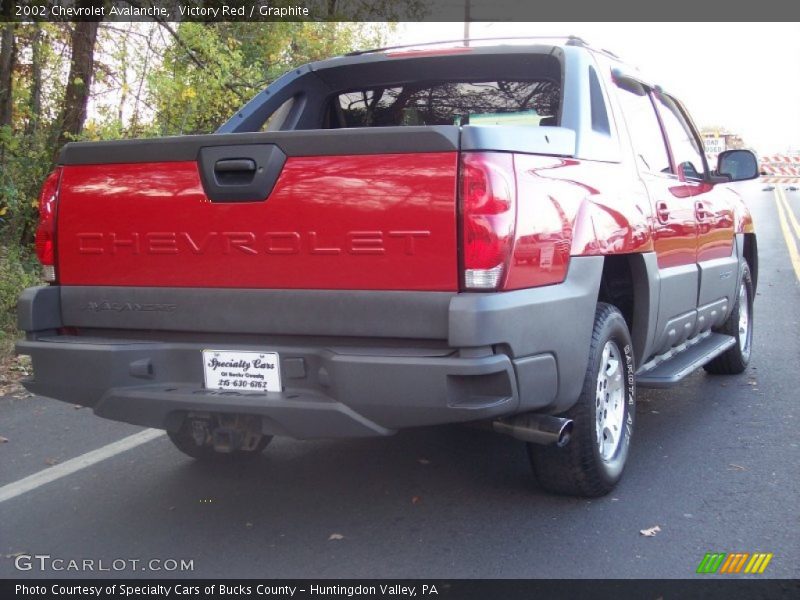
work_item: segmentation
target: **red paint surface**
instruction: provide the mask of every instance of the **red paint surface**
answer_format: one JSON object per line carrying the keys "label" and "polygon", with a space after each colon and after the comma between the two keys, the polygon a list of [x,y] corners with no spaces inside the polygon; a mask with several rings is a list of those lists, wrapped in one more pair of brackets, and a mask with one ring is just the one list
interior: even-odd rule
{"label": "red paint surface", "polygon": [[431,153],[356,156],[297,157],[288,159],[272,193],[265,202],[212,203],[205,197],[195,162],[156,163],[66,166],[62,175],[58,229],[59,280],[66,285],[87,285],[389,290],[458,290],[456,214],[457,153]]}
{"label": "red paint surface", "polygon": [[571,254],[578,256],[643,252],[653,250],[649,218],[650,210],[648,198],[643,192],[625,184],[625,171],[621,165],[539,156],[516,154],[514,158],[517,178],[517,224],[514,248],[504,289],[513,289],[558,283],[565,279]]}
{"label": "red paint surface", "polygon": [[724,185],[712,185],[708,183],[692,183],[684,184],[691,188],[697,226],[697,261],[702,262],[718,258],[730,257],[733,251],[734,231],[735,227],[734,218],[735,194]]}
{"label": "red paint surface", "polygon": [[661,175],[643,174],[643,178],[653,201],[653,212],[654,243],[659,269],[696,264],[697,256],[697,224],[693,197],[694,192],[690,186],[673,175]]}
{"label": "red paint surface", "polygon": [[734,217],[734,229],[735,233],[755,233],[754,225],[751,213],[740,193],[731,187],[725,186],[725,188],[728,193],[728,198],[731,203]]}

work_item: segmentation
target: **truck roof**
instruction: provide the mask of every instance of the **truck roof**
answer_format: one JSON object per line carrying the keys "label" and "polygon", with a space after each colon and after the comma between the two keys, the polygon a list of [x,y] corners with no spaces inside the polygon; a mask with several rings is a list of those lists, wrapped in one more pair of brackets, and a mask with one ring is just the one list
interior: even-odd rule
{"label": "truck roof", "polygon": [[[419,48],[452,47],[481,47],[506,44],[513,42],[518,45],[544,44],[548,42],[559,46],[566,45],[582,47],[598,51],[597,47],[593,47],[582,38],[574,35],[564,36],[500,36],[479,38],[444,40],[382,47],[373,49],[357,50],[346,54],[346,56],[355,56],[373,53],[400,50],[414,50]],[[598,50],[607,53],[613,55],[609,50]]]}
{"label": "truck roof", "polygon": [[573,47],[583,48],[588,51],[605,55],[617,61],[622,60],[611,51],[593,46],[578,36],[569,35],[565,36],[513,36],[444,40],[402,45],[397,45],[353,51],[344,55],[309,63],[313,70],[379,60],[402,58],[419,58],[427,56],[441,56],[455,54],[495,54],[529,52],[548,52],[556,48]]}

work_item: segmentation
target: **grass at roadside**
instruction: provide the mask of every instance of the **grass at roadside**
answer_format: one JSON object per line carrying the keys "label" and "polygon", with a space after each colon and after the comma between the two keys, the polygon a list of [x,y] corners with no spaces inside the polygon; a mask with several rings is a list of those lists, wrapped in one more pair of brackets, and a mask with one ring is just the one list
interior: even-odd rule
{"label": "grass at roadside", "polygon": [[38,264],[33,256],[15,246],[0,245],[0,396],[6,395],[20,391],[18,381],[29,374],[30,366],[27,357],[14,357],[14,344],[21,335],[16,326],[16,306],[19,295],[24,288],[42,284]]}

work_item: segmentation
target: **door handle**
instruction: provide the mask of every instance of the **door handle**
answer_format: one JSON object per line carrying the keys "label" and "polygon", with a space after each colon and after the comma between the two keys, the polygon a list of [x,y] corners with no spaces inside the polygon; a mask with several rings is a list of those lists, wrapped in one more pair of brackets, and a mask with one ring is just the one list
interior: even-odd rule
{"label": "door handle", "polygon": [[668,221],[670,212],[669,207],[667,203],[662,201],[657,203],[656,207],[656,211],[658,219],[663,223]]}
{"label": "door handle", "polygon": [[214,168],[215,171],[220,173],[243,172],[256,172],[256,164],[254,160],[250,159],[224,159],[216,162]]}

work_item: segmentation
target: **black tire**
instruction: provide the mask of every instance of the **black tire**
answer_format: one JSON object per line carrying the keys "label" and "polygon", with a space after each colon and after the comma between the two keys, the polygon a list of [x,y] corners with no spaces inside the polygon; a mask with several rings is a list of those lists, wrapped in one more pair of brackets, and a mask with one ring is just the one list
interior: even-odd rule
{"label": "black tire", "polygon": [[272,440],[272,436],[262,435],[255,448],[248,450],[241,449],[228,453],[217,452],[211,444],[198,445],[192,435],[189,421],[184,421],[178,431],[167,431],[168,438],[180,452],[199,461],[207,462],[212,461],[242,461],[252,459],[258,456]]}
{"label": "black tire", "polygon": [[[715,331],[732,336],[736,339],[736,344],[704,366],[707,373],[724,375],[739,374],[743,372],[749,363],[752,349],[753,329],[753,307],[754,293],[752,279],[748,265],[745,264],[736,294],[736,301],[728,318],[722,326]],[[742,313],[742,298],[746,299],[747,323],[745,334],[742,334],[740,327],[740,317]]]}
{"label": "black tire", "polygon": [[[552,493],[588,497],[597,497],[609,493],[620,480],[629,452],[635,417],[635,369],[631,338],[626,322],[618,309],[610,304],[598,303],[592,335],[587,369],[581,394],[574,406],[561,416],[574,420],[574,426],[570,442],[563,447],[528,444],[528,451],[533,470],[542,488]],[[603,442],[598,439],[600,427],[598,416],[603,401],[605,414],[613,413],[611,429],[618,424],[616,445],[606,444],[612,437],[602,434]],[[617,353],[616,370],[612,371],[612,397],[610,401],[608,369],[601,374],[601,368],[613,362],[614,347]],[[608,361],[603,359],[607,343],[610,352]],[[609,402],[616,408],[611,411]]]}

